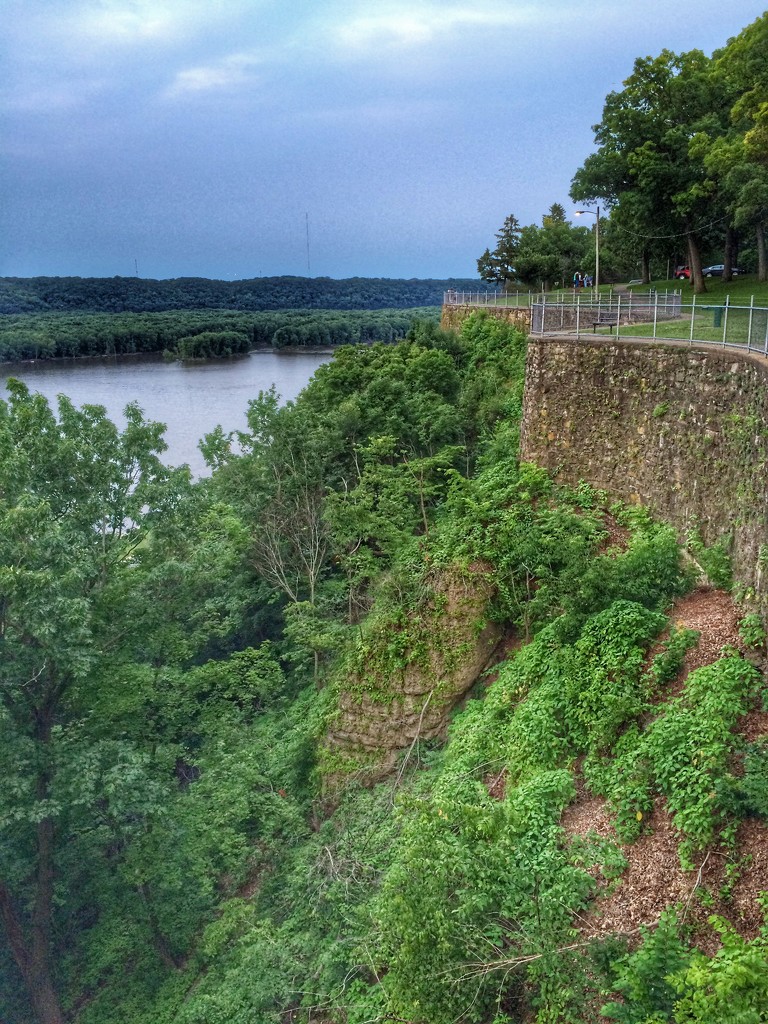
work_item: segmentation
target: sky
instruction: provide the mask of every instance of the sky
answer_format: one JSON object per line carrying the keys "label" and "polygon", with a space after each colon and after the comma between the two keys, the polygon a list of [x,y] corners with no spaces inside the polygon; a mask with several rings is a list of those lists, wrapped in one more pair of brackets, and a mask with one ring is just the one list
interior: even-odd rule
{"label": "sky", "polygon": [[697,48],[710,54],[764,12],[761,2],[710,0],[674,4],[668,0],[591,0],[587,2],[490,0],[162,0],[0,0],[2,19],[0,98],[0,276],[199,277],[238,279],[275,275],[418,278],[475,277],[478,259],[510,212],[523,224],[536,223],[555,201],[574,211],[568,193],[572,176],[594,147],[593,131],[608,92],[620,89],[638,57]]}

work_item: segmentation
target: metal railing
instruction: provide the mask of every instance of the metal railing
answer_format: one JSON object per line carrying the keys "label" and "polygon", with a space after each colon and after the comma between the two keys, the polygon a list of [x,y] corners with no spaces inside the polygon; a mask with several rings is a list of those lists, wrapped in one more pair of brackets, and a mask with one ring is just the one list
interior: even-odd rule
{"label": "metal railing", "polygon": [[756,305],[752,296],[749,305],[732,304],[728,296],[722,300],[694,296],[691,302],[683,303],[681,292],[674,290],[640,293],[620,291],[594,293],[587,290],[574,293],[569,290],[553,293],[446,292],[446,304],[486,308],[496,306],[530,309],[531,333],[538,335],[553,333],[598,336],[608,335],[641,341],[669,341],[716,345],[744,349],[768,356],[768,308]]}
{"label": "metal railing", "polygon": [[[647,295],[640,294],[634,295],[628,292],[606,291],[596,292],[590,289],[561,289],[553,292],[525,291],[520,290],[512,291],[486,290],[470,291],[449,290],[444,292],[443,305],[465,305],[477,307],[527,308],[538,303],[544,302],[548,304],[595,304],[615,301],[618,294],[631,302],[647,302]],[[677,290],[658,291],[659,296],[667,297],[678,296],[682,294]]]}
{"label": "metal railing", "polygon": [[539,294],[532,292],[487,290],[481,291],[463,291],[449,290],[443,293],[443,305],[463,305],[483,307],[491,306],[512,307],[529,307],[534,299]]}
{"label": "metal railing", "polygon": [[561,301],[545,295],[531,305],[531,332],[537,334],[556,331],[561,332],[590,333],[606,331],[619,333],[622,326],[651,323],[657,332],[661,323],[679,320],[681,315],[682,299],[680,291],[668,291],[636,294],[625,292],[578,293]]}

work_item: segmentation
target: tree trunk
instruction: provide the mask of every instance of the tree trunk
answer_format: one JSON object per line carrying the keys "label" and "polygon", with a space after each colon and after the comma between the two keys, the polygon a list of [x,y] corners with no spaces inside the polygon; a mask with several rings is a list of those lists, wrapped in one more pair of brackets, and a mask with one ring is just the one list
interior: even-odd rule
{"label": "tree trunk", "polygon": [[650,273],[650,255],[649,250],[643,248],[641,255],[641,278],[643,284],[649,284],[651,279]]}
{"label": "tree trunk", "polygon": [[766,256],[765,226],[761,221],[756,228],[756,237],[758,257],[758,281],[765,282],[768,278],[768,262]]}
{"label": "tree trunk", "polygon": [[736,234],[734,228],[729,225],[726,229],[724,247],[724,266],[722,278],[724,282],[731,282],[733,276],[732,272],[734,264],[734,255],[736,243]]}
{"label": "tree trunk", "polygon": [[[37,867],[35,877],[35,892],[28,939],[24,936],[24,930],[19,914],[9,891],[0,883],[0,912],[10,946],[27,988],[31,1004],[40,1024],[63,1024],[63,1015],[54,984],[51,966],[51,943],[54,893],[54,820],[47,815],[36,825]],[[52,728],[59,689],[55,679],[49,679],[43,697],[36,711],[35,738],[42,748],[42,763],[36,783],[36,798],[41,804],[49,799],[50,773],[49,765]]]}
{"label": "tree trunk", "polygon": [[692,233],[688,233],[688,240],[689,264],[691,274],[691,280],[696,294],[706,294],[707,288],[702,273],[701,258],[697,240]]}
{"label": "tree trunk", "polygon": [[144,883],[140,883],[137,889],[147,909],[147,917],[152,936],[153,945],[163,964],[168,968],[178,970],[183,966],[183,958],[175,954],[161,930],[155,913],[149,887]]}
{"label": "tree trunk", "polygon": [[34,934],[31,944],[25,939],[24,930],[12,897],[6,886],[0,883],[0,915],[10,949],[24,981],[32,1008],[40,1024],[63,1024],[64,1018],[51,976],[48,947],[40,943],[40,935]]}

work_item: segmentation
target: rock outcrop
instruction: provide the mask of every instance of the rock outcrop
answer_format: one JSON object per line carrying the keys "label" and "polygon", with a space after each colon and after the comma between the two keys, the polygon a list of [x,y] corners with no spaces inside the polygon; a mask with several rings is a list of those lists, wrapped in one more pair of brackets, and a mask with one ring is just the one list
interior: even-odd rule
{"label": "rock outcrop", "polygon": [[[357,770],[372,782],[391,771],[399,755],[419,740],[425,741],[444,735],[451,711],[474,684],[486,666],[501,636],[501,626],[485,618],[493,592],[486,566],[476,565],[434,575],[431,593],[420,608],[410,611],[405,624],[384,620],[375,625],[358,652],[356,669],[339,684],[338,710],[326,740],[325,751],[330,777],[339,772],[347,776]],[[402,651],[396,660],[385,652],[395,646]]]}

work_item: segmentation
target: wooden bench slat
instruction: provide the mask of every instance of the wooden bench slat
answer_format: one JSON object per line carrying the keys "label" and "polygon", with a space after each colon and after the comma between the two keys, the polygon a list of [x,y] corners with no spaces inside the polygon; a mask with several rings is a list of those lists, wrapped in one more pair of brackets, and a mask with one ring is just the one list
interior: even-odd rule
{"label": "wooden bench slat", "polygon": [[608,326],[611,328],[618,325],[619,319],[619,313],[608,311],[599,311],[597,317],[593,322],[593,330],[600,326]]}

